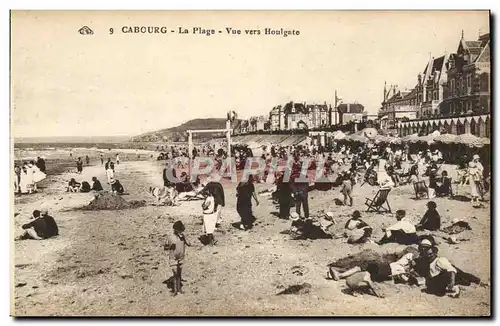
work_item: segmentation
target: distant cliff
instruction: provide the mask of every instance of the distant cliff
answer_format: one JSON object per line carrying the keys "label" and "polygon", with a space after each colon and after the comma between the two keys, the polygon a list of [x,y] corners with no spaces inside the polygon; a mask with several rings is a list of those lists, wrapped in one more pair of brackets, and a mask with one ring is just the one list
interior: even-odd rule
{"label": "distant cliff", "polygon": [[[196,119],[190,120],[178,126],[146,133],[133,137],[130,141],[137,142],[154,142],[171,141],[175,142],[182,141],[187,141],[187,135],[186,130],[205,129],[224,129],[226,125],[226,119],[220,118],[207,118],[203,119]],[[202,134],[193,134],[193,138],[198,140],[211,139],[211,138],[225,135],[222,133],[206,133]]]}

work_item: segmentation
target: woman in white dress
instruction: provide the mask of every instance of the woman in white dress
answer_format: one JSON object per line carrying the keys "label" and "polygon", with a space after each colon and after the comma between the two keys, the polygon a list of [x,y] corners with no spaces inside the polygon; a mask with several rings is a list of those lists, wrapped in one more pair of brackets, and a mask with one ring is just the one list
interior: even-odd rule
{"label": "woman in white dress", "polygon": [[203,215],[203,220],[204,230],[210,245],[215,245],[216,241],[214,237],[214,234],[218,217],[218,213],[215,207],[215,200],[214,195],[212,189],[210,189],[207,194],[205,200],[202,205]]}
{"label": "woman in white dress", "polygon": [[26,181],[28,193],[33,193],[36,189],[35,190],[34,173],[34,164],[33,164],[30,162],[27,166],[27,175],[26,173],[27,178]]}
{"label": "woman in white dress", "polygon": [[114,171],[111,167],[110,165],[106,171],[107,178],[108,180],[108,185],[114,178]]}
{"label": "woman in white dress", "polygon": [[39,182],[44,179],[45,179],[46,175],[46,174],[41,171],[34,163],[32,160],[29,165],[29,166],[31,169],[32,173],[32,177],[33,185],[32,187],[33,191],[37,191],[37,182]]}
{"label": "woman in white dress", "polygon": [[19,185],[20,193],[25,194],[29,192],[28,187],[28,168],[27,164],[23,164],[22,168],[21,169],[20,180]]}
{"label": "woman in white dress", "polygon": [[471,161],[469,164],[468,172],[469,180],[469,184],[471,188],[470,193],[471,193],[472,201],[472,206],[476,206],[478,204],[480,193],[479,189],[478,189],[482,174],[481,167],[475,161]]}

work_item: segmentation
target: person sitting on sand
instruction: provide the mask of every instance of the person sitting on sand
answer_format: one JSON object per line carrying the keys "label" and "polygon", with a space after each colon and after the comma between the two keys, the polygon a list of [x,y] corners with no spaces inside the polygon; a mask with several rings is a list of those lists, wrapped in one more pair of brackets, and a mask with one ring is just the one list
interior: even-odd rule
{"label": "person sitting on sand", "polygon": [[99,180],[95,177],[92,178],[93,184],[91,190],[94,191],[103,191],[103,188]]}
{"label": "person sitting on sand", "polygon": [[396,216],[397,222],[385,229],[385,233],[382,239],[376,243],[380,245],[387,243],[393,242],[408,245],[417,243],[418,239],[415,226],[406,218],[406,210],[396,210]]}
{"label": "person sitting on sand", "polygon": [[32,214],[33,221],[29,223],[22,225],[22,228],[25,230],[23,234],[14,240],[24,240],[29,239],[40,240],[47,239],[54,236],[58,236],[58,227],[54,219],[50,216],[46,210],[42,212],[39,210],[34,210]]}
{"label": "person sitting on sand", "polygon": [[68,182],[67,192],[78,192],[80,191],[81,183],[77,182],[74,178],[70,178],[72,179]]}
{"label": "person sitting on sand", "polygon": [[292,222],[290,230],[290,234],[294,240],[313,239],[311,240],[320,239],[332,239],[333,235],[328,233],[323,229],[319,223],[314,223],[316,222],[309,218],[301,218],[298,213],[294,212],[290,214],[290,219]]}
{"label": "person sitting on sand", "polygon": [[91,191],[91,189],[90,185],[87,181],[83,181],[81,184],[80,188],[80,192],[85,193],[87,193]]}
{"label": "person sitting on sand", "polygon": [[357,244],[364,243],[368,242],[372,234],[373,230],[368,224],[361,220],[361,213],[357,210],[355,210],[352,215],[352,216],[346,223],[344,228],[345,230],[345,234],[348,238],[348,244]]}
{"label": "person sitting on sand", "polygon": [[110,181],[111,187],[111,191],[116,194],[122,195],[125,192],[123,187],[119,180],[115,179],[113,179]]}
{"label": "person sitting on sand", "polygon": [[420,222],[416,225],[416,230],[423,230],[436,231],[440,229],[441,224],[441,220],[440,215],[437,211],[436,208],[437,208],[437,204],[433,201],[429,201],[427,204],[427,208],[428,208]]}
{"label": "person sitting on sand", "polygon": [[451,297],[456,298],[459,296],[460,292],[458,285],[468,286],[473,283],[478,284],[480,283],[480,279],[472,274],[464,272],[455,266],[451,264],[447,258],[438,255],[439,250],[437,246],[431,246],[425,253],[428,264],[428,272],[426,276],[426,293],[433,294],[439,296],[443,296],[447,294]]}
{"label": "person sitting on sand", "polygon": [[436,196],[441,197],[448,196],[452,196],[453,194],[452,189],[451,178],[448,177],[448,172],[444,170],[441,174],[441,176],[440,180],[437,180],[436,195]]}

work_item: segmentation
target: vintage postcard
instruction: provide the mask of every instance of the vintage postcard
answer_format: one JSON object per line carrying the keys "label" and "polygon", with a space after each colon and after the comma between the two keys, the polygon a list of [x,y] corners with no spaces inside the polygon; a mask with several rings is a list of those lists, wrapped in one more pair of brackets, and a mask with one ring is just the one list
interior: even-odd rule
{"label": "vintage postcard", "polygon": [[20,11],[11,11],[11,243],[11,316],[491,316],[491,62],[490,11]]}

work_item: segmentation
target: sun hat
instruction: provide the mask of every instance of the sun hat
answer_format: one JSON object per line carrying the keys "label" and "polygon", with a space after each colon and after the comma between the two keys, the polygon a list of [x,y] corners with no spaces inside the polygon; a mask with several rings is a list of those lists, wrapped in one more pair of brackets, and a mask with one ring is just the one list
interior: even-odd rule
{"label": "sun hat", "polygon": [[480,156],[478,154],[474,154],[476,155],[473,155],[473,159],[480,159]]}
{"label": "sun hat", "polygon": [[420,242],[420,246],[427,246],[431,247],[432,245],[431,241],[428,239],[424,239]]}
{"label": "sun hat", "polygon": [[299,214],[298,214],[295,212],[294,212],[290,214],[290,220],[294,221],[298,221],[300,218]]}
{"label": "sun hat", "polygon": [[110,184],[115,184],[116,182],[116,180],[115,179],[111,179],[110,182]]}

